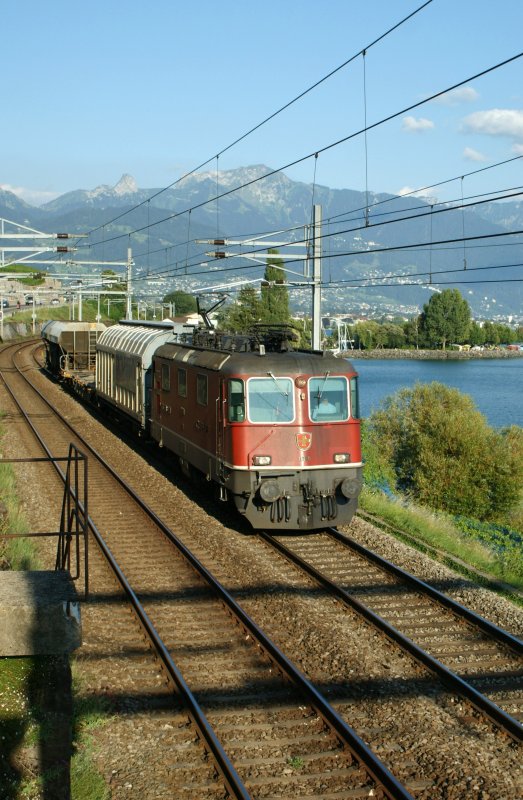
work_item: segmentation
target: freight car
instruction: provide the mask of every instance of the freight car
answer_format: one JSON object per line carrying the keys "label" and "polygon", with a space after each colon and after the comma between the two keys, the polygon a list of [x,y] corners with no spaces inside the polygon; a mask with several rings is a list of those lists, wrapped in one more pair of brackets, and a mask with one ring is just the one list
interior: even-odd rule
{"label": "freight car", "polygon": [[249,336],[232,335],[203,328],[183,335],[170,324],[123,321],[101,333],[97,342],[95,401],[173,454],[186,474],[199,473],[217,488],[220,500],[232,499],[236,508],[254,528],[312,531],[328,524],[348,524],[355,512],[362,481],[357,375],[351,364],[330,354],[293,348],[295,334],[285,326],[257,326]]}
{"label": "freight car", "polygon": [[90,382],[94,385],[94,373],[96,358],[96,344],[100,335],[107,327],[102,323],[75,321],[55,321],[44,323],[41,334],[46,348],[46,367],[49,371],[68,383],[81,380],[83,386],[87,387]]}
{"label": "freight car", "polygon": [[163,344],[178,339],[177,327],[172,323],[147,323],[126,321],[120,324],[109,327],[97,343],[96,376],[96,397],[99,404],[113,410],[118,416],[127,420],[138,433],[149,433],[152,384],[152,364],[155,351]]}

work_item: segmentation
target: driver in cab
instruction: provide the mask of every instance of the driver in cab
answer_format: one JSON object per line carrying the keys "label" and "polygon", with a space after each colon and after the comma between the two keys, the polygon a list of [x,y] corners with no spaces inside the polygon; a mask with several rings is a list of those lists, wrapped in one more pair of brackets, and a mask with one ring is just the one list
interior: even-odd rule
{"label": "driver in cab", "polygon": [[312,419],[315,420],[318,418],[321,418],[325,416],[329,416],[337,413],[337,410],[334,404],[331,403],[327,396],[323,396],[321,400],[319,405],[313,410],[312,415]]}

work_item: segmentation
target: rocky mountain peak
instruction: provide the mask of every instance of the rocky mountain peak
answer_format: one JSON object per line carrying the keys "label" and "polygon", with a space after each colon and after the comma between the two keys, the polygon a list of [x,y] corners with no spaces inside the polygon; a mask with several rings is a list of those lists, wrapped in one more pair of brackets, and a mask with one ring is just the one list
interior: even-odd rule
{"label": "rocky mountain peak", "polygon": [[138,186],[136,181],[132,175],[128,174],[123,174],[119,181],[113,188],[113,192],[118,195],[122,195],[136,193],[138,190]]}

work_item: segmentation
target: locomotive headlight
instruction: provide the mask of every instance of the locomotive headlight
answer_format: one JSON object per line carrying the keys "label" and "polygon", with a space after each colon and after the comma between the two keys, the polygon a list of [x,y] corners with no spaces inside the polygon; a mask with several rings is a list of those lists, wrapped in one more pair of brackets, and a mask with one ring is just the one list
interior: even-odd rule
{"label": "locomotive headlight", "polygon": [[267,455],[260,455],[258,456],[254,456],[252,460],[254,466],[267,466],[271,465],[272,461],[272,457]]}
{"label": "locomotive headlight", "polygon": [[276,479],[270,479],[262,482],[259,489],[259,493],[262,499],[267,503],[271,503],[277,500],[281,497],[282,491]]}
{"label": "locomotive headlight", "polygon": [[338,453],[334,454],[333,459],[334,463],[350,463],[350,454],[346,453]]}

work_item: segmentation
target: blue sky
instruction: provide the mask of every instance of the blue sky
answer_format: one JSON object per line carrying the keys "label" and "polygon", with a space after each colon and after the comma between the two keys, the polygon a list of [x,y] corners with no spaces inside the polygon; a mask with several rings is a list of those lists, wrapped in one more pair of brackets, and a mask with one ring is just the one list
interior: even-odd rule
{"label": "blue sky", "polygon": [[[167,0],[140,1],[86,0],[82,3],[33,1],[7,4],[2,11],[2,109],[0,186],[35,204],[74,189],[116,184],[123,172],[132,174],[141,188],[162,188],[224,149],[238,137],[369,44],[424,2],[408,0],[323,0],[267,0],[263,2],[196,0],[191,4]],[[469,83],[452,96],[423,105],[369,131],[367,138],[368,189],[395,193],[458,177],[454,182],[428,192],[444,200],[523,184],[523,159],[460,181],[461,175],[523,153],[523,58]],[[435,0],[387,38],[369,49],[365,57],[366,117],[370,125],[523,51],[523,3],[519,0]],[[363,129],[365,116],[362,55],[355,61],[218,159],[220,170],[262,163],[277,169]],[[336,188],[366,189],[365,141],[361,135],[317,157],[316,182]],[[285,171],[294,179],[313,182],[313,157]],[[216,158],[206,169],[216,170]]]}

